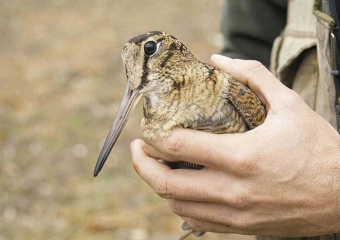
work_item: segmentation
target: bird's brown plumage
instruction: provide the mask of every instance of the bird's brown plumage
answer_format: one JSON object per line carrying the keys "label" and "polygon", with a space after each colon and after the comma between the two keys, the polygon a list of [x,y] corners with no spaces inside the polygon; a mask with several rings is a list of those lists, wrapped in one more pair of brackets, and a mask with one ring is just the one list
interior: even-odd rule
{"label": "bird's brown plumage", "polygon": [[169,136],[174,127],[190,128],[219,134],[226,133],[240,133],[245,132],[258,126],[264,122],[266,115],[266,109],[257,96],[247,87],[235,80],[229,75],[210,65],[198,61],[188,49],[179,41],[175,37],[163,32],[154,31],[136,36],[126,43],[122,51],[122,56],[128,82],[124,98],[113,125],[99,157],[95,170],[95,176],[99,173],[122,129],[131,111],[140,97],[144,97],[143,137],[150,139],[161,139]]}

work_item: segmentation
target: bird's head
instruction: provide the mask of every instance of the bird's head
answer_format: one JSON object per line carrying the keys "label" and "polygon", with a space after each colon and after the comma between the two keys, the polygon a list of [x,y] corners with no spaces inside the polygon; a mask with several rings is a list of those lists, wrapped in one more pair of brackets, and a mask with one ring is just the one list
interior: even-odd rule
{"label": "bird's head", "polygon": [[127,80],[131,84],[131,88],[142,93],[147,93],[150,91],[163,91],[166,89],[162,89],[164,81],[169,80],[179,71],[184,62],[187,62],[194,59],[194,57],[181,42],[174,37],[164,32],[154,31],[139,35],[133,38],[126,43],[122,51],[122,57],[126,72]]}
{"label": "bird's head", "polygon": [[186,62],[195,61],[195,57],[191,54],[183,44],[174,37],[166,33],[158,31],[154,31],[139,35],[133,38],[126,43],[122,51],[122,56],[127,78],[127,85],[124,96],[113,124],[102,149],[95,168],[94,176],[98,175],[111,151],[125,124],[131,112],[142,96],[146,97],[155,96],[158,94],[168,94],[173,88],[173,80],[180,74],[185,74],[186,68]]}

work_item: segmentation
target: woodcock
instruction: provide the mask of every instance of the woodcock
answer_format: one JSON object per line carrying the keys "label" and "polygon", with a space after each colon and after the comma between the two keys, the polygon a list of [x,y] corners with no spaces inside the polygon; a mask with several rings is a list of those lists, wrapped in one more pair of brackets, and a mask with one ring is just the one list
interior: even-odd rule
{"label": "woodcock", "polygon": [[126,72],[127,80],[127,85],[123,99],[99,157],[94,172],[94,176],[98,175],[111,151],[125,124],[131,112],[141,97],[144,97],[143,115],[143,137],[154,140],[168,137],[174,127],[190,128],[219,134],[226,133],[243,133],[262,124],[266,116],[266,109],[259,99],[251,90],[234,79],[229,75],[207,64],[198,61],[190,51],[179,41],[174,37],[164,32],[152,31],[135,37],[127,42],[122,51],[122,57]]}

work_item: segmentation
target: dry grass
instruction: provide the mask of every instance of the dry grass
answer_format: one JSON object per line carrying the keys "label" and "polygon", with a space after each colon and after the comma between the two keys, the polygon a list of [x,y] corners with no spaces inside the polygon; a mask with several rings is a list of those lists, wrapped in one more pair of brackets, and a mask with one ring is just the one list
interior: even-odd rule
{"label": "dry grass", "polygon": [[[139,125],[141,114],[140,109],[133,114],[99,177],[92,178],[93,169],[102,144],[111,125],[125,87],[125,76],[120,57],[120,51],[125,42],[135,35],[151,30],[160,30],[168,32],[180,39],[202,61],[208,62],[210,55],[219,51],[219,21],[222,1],[194,0],[153,1],[149,0],[132,1],[84,0],[67,1],[63,0],[2,0],[0,11],[0,168],[0,240],[9,239],[59,240],[66,239],[136,239],[177,239],[180,234],[179,227],[181,220],[171,212],[165,201],[159,198],[137,175],[131,166],[129,144],[131,140],[140,136],[135,126]],[[207,234],[203,239],[224,239],[219,235]]]}

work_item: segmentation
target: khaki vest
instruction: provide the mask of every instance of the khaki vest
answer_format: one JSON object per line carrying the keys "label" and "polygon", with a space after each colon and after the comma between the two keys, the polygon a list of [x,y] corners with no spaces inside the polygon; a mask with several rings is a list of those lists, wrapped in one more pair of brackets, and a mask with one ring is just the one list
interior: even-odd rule
{"label": "khaki vest", "polygon": [[274,43],[271,59],[271,70],[278,79],[298,93],[310,107],[335,127],[336,127],[335,100],[335,92],[333,76],[331,75],[330,48],[329,46],[330,30],[334,24],[333,19],[320,11],[321,7],[321,0],[289,0],[288,9],[287,24],[281,36],[276,39]]}
{"label": "khaki vest", "polygon": [[[289,0],[288,9],[287,24],[282,34],[275,40],[272,52],[271,61],[271,70],[278,79],[298,93],[310,107],[334,126],[336,128],[335,101],[335,92],[333,76],[331,74],[330,46],[329,45],[330,30],[334,25],[334,21],[327,15],[321,12],[321,0]],[[296,238],[289,238],[266,236],[256,236],[260,240],[340,240],[340,234],[331,234],[316,237]]]}

